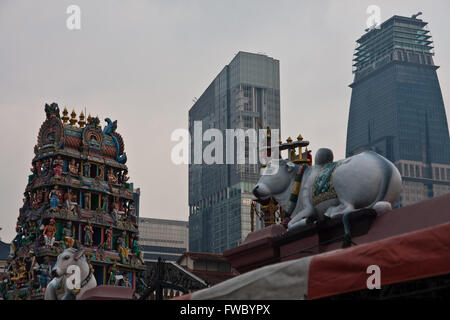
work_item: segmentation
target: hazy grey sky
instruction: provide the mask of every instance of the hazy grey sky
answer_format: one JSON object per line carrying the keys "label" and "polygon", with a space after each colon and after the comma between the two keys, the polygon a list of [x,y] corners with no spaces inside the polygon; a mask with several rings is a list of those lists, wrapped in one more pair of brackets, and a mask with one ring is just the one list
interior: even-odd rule
{"label": "hazy grey sky", "polygon": [[[311,142],[311,148],[330,147],[335,151],[335,158],[344,158],[347,120],[351,91],[348,85],[353,81],[351,62],[356,40],[363,34],[367,19],[366,8],[372,4],[380,6],[382,22],[395,14],[409,16],[419,11],[424,13],[422,18],[428,22],[435,44],[435,63],[441,66],[438,72],[448,116],[450,100],[450,1],[406,1],[264,1],[260,0],[220,1],[203,0],[125,1],[92,1],[70,0],[40,1],[0,0],[0,91],[1,179],[0,237],[7,242],[15,235],[14,229],[31,165],[39,128],[45,119],[44,104],[54,102],[79,112],[85,108],[93,115],[118,119],[118,130],[124,137],[131,179],[141,190],[141,216],[174,219],[188,219],[187,192],[187,166],[174,166],[170,160],[170,151],[175,144],[170,141],[171,132],[177,128],[187,128],[188,112],[194,97],[199,97],[217,74],[239,51],[262,52],[281,61],[281,121],[283,138],[295,137],[300,133]],[[66,9],[71,3],[81,7],[81,31],[69,31],[66,27]]]}

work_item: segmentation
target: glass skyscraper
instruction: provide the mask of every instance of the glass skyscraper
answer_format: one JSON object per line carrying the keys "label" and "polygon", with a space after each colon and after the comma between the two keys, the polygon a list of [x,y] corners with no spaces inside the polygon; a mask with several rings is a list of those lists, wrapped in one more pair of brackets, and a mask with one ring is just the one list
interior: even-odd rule
{"label": "glass skyscraper", "polygon": [[365,150],[373,150],[394,162],[401,172],[403,181],[402,192],[398,205],[403,206],[446,193],[450,191],[450,146],[448,126],[442,95],[436,71],[439,67],[433,62],[434,48],[432,39],[426,23],[415,15],[411,18],[395,16],[381,24],[380,28],[369,30],[358,41],[353,61],[354,82],[350,85],[352,91],[347,136],[346,155],[350,156]]}
{"label": "glass skyscraper", "polygon": [[140,217],[139,220],[139,239],[140,247],[143,253],[143,257],[144,261],[156,261],[161,258],[167,261],[171,261],[176,262],[181,256],[185,252],[189,250],[188,243],[188,222],[186,221],[159,219]]}
{"label": "glass skyscraper", "polygon": [[[251,192],[254,185],[259,180],[259,166],[254,164],[248,164],[248,140],[245,149],[246,164],[193,164],[193,158],[194,144],[191,145],[191,163],[189,167],[189,247],[191,251],[223,253],[223,251],[236,246],[244,239],[250,231],[250,209],[252,196]],[[216,128],[224,133],[226,129],[258,129],[260,124],[265,129],[267,125],[272,129],[280,129],[280,86],[279,61],[265,55],[243,52],[239,52],[234,58],[216,77],[189,111],[189,131],[193,138],[195,121],[202,121],[202,129]],[[202,143],[204,147],[209,143]]]}

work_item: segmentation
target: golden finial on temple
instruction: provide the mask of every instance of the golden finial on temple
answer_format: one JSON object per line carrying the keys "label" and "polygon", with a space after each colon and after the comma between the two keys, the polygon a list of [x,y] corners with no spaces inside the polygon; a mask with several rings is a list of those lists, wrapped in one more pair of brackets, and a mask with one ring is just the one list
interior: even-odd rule
{"label": "golden finial on temple", "polygon": [[77,116],[74,109],[73,109],[71,114],[71,118],[70,118],[69,122],[71,126],[75,126],[77,122],[77,120],[76,116]]}
{"label": "golden finial on temple", "polygon": [[303,139],[302,135],[300,133],[298,137],[297,136],[297,141],[302,141]]}
{"label": "golden finial on temple", "polygon": [[80,114],[79,118],[80,120],[78,122],[80,128],[84,128],[86,124],[85,117],[83,111]]}
{"label": "golden finial on temple", "polygon": [[288,137],[286,141],[288,143],[292,143],[293,139],[292,141],[291,137]]}
{"label": "golden finial on temple", "polygon": [[65,105],[63,112],[63,117],[62,115],[61,119],[65,125],[66,123],[67,125],[68,120],[69,120],[67,107]]}

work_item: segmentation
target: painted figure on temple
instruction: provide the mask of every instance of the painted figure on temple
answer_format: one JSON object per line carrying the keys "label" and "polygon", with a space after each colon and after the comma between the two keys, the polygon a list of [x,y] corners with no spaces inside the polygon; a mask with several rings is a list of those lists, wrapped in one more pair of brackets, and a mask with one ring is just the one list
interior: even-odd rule
{"label": "painted figure on temple", "polygon": [[85,163],[83,166],[83,176],[88,177],[90,176],[90,165],[89,163]]}
{"label": "painted figure on temple", "polygon": [[27,245],[31,244],[36,237],[36,233],[37,229],[36,226],[36,222],[31,220],[27,222],[25,230],[25,235],[24,244]]}
{"label": "painted figure on temple", "polygon": [[125,219],[126,213],[126,209],[123,202],[121,201],[119,201],[119,212],[118,210],[120,218],[123,222]]}
{"label": "painted figure on temple", "polygon": [[63,167],[64,163],[60,156],[58,156],[53,162],[53,173],[55,178],[60,179],[62,175],[63,171]]}
{"label": "painted figure on temple", "polygon": [[123,275],[123,282],[125,287],[129,288],[130,286],[130,282],[127,275],[126,274],[125,272]]}
{"label": "painted figure on temple", "polygon": [[132,221],[130,222],[137,223],[136,215],[134,205],[132,202],[130,202],[129,207],[128,214],[128,218]]}
{"label": "painted figure on temple", "polygon": [[60,111],[59,107],[57,103],[51,103],[50,105],[46,103],[45,106],[45,110],[47,119],[49,119],[53,117],[57,117],[60,118]]}
{"label": "painted figure on temple", "polygon": [[41,173],[42,163],[41,161],[37,161],[34,166],[34,170],[35,168],[34,173],[37,175],[35,176],[40,176]]}
{"label": "painted figure on temple", "polygon": [[117,222],[122,221],[125,213],[125,209],[123,208],[123,204],[119,201],[115,200],[114,205],[113,203],[112,217],[114,221],[114,222],[117,226]]}
{"label": "painted figure on temple", "polygon": [[15,228],[16,234],[16,235],[11,244],[11,251],[15,253],[19,246],[20,247],[22,244],[22,239],[24,236],[24,232],[23,228],[20,223],[20,221],[18,221],[16,225],[16,230]]}
{"label": "painted figure on temple", "polygon": [[108,285],[115,285],[116,281],[117,267],[115,263],[111,266],[109,273]]}
{"label": "painted figure on temple", "polygon": [[84,209],[86,209],[90,210],[91,208],[91,197],[90,193],[85,193],[84,196]]}
{"label": "painted figure on temple", "polygon": [[85,235],[84,236],[84,244],[88,246],[92,246],[93,240],[93,228],[90,221],[88,221],[88,223],[84,228]]}
{"label": "painted figure on temple", "polygon": [[113,233],[111,228],[108,228],[105,233],[106,239],[106,249],[107,249],[111,250],[112,248],[112,241]]}
{"label": "painted figure on temple", "polygon": [[97,177],[98,178],[102,180],[104,180],[105,176],[105,169],[104,165],[102,165],[98,167],[98,171],[99,169]]}
{"label": "painted figure on temple", "polygon": [[128,263],[129,259],[129,251],[128,247],[126,243],[126,231],[123,231],[122,235],[117,239],[117,251],[118,249],[120,259],[122,264]]}
{"label": "painted figure on temple", "polygon": [[35,252],[33,248],[31,248],[29,252],[29,256],[25,258],[25,262],[28,274],[28,279],[33,280],[34,282],[37,270],[39,267],[39,265],[36,259]]}
{"label": "painted figure on temple", "polygon": [[106,261],[106,256],[104,248],[105,248],[105,243],[101,243],[98,247],[95,254],[96,256],[96,260],[102,261]]}
{"label": "painted figure on temple", "polygon": [[72,227],[72,222],[69,220],[63,230],[65,248],[69,248],[73,246],[74,242]]}
{"label": "painted figure on temple", "polygon": [[141,251],[139,245],[139,236],[137,235],[133,237],[132,249],[132,253],[135,258],[136,259],[137,259],[143,264],[145,264],[143,260],[142,252]]}
{"label": "painted figure on temple", "polygon": [[49,172],[51,164],[52,159],[51,158],[47,160],[42,163],[40,173],[41,176],[46,176]]}
{"label": "painted figure on temple", "polygon": [[114,184],[118,184],[118,179],[116,174],[115,174],[113,169],[112,168],[108,170],[107,178],[109,183]]}
{"label": "painted figure on temple", "polygon": [[31,205],[33,209],[37,209],[39,208],[44,196],[42,190],[37,192],[36,192],[31,195]]}
{"label": "painted figure on temple", "polygon": [[80,164],[76,163],[75,159],[74,160],[73,158],[69,164],[69,170],[70,174],[77,176],[79,173],[79,165]]}
{"label": "painted figure on temple", "polygon": [[40,206],[39,205],[37,194],[39,193],[32,193],[31,196],[31,207],[35,209],[36,209]]}
{"label": "painted figure on temple", "polygon": [[46,255],[44,258],[44,261],[40,264],[38,269],[37,270],[38,275],[39,275],[41,287],[44,293],[48,282],[49,277],[50,279],[51,270],[51,266],[48,255],[47,257]]}
{"label": "painted figure on temple", "polygon": [[59,193],[58,186],[55,186],[53,190],[51,191],[49,195],[50,203],[50,210],[55,212],[59,205]]}
{"label": "painted figure on temple", "polygon": [[120,182],[125,184],[126,183],[128,182],[129,178],[127,175],[128,175],[128,170],[124,170],[122,174],[121,175]]}
{"label": "painted figure on temple", "polygon": [[48,225],[46,225],[43,231],[45,241],[45,245],[49,247],[52,247],[54,243],[55,240],[56,228],[54,225],[55,223],[55,219],[53,218],[52,217]]}
{"label": "painted figure on temple", "polygon": [[22,258],[19,260],[14,261],[13,266],[13,276],[11,277],[11,281],[15,281],[24,280],[27,278],[27,274],[26,265]]}
{"label": "painted figure on temple", "polygon": [[77,209],[78,204],[76,200],[76,195],[73,194],[70,189],[69,189],[67,193],[65,195],[65,202],[66,208],[69,212],[73,213],[77,211],[76,209]]}

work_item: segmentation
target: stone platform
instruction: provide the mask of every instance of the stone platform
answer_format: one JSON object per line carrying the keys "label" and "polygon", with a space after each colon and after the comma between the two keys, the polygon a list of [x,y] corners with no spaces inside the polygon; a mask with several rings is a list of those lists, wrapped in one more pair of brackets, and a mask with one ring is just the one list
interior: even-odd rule
{"label": "stone platform", "polygon": [[[341,248],[343,244],[344,230],[341,217],[336,217],[320,223],[307,225],[294,230],[288,231],[281,225],[274,225],[249,234],[242,245],[224,252],[223,254],[231,263],[234,268],[241,274],[261,267],[279,262],[295,259]],[[364,209],[354,213],[349,216],[351,228],[352,240],[356,245],[371,242],[438,225],[443,223],[450,222],[450,193],[445,195],[405,207],[393,210],[377,216],[376,211],[369,209]]]}

